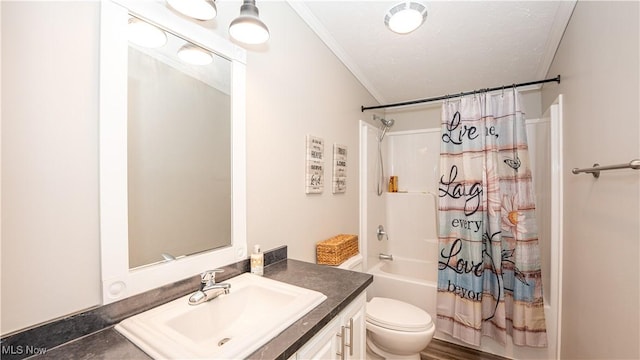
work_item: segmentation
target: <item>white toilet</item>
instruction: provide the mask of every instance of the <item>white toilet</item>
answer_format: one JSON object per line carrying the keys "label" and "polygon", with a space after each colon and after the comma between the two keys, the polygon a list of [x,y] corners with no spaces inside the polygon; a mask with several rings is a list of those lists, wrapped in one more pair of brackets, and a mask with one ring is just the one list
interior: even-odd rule
{"label": "white toilet", "polygon": [[416,306],[394,299],[374,297],[367,303],[366,312],[367,346],[369,351],[376,355],[385,359],[393,359],[420,360],[419,354],[430,342],[435,332],[435,327],[429,314]]}
{"label": "white toilet", "polygon": [[[435,327],[429,314],[416,306],[394,299],[375,297],[366,304],[366,320],[368,357],[374,358],[416,360],[420,359],[419,353],[430,343],[435,332]],[[357,271],[363,271],[362,260],[362,255],[356,254],[337,267]]]}

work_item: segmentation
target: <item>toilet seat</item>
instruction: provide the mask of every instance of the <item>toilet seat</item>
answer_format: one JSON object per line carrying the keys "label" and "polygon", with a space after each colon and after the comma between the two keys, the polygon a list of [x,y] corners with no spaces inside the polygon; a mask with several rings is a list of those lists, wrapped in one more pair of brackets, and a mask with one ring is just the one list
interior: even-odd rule
{"label": "toilet seat", "polygon": [[429,314],[416,306],[400,301],[394,299],[375,297],[366,304],[366,320],[372,324],[391,330],[411,332],[418,332],[425,331],[433,327],[433,323]]}

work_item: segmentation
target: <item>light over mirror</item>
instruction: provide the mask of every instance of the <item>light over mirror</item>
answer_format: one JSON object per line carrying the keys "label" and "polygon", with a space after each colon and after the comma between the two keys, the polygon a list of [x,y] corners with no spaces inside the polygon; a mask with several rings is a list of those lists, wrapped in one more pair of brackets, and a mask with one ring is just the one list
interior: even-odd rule
{"label": "light over mirror", "polygon": [[[246,257],[244,103],[245,51],[211,31],[172,12],[164,3],[119,0],[102,2],[101,65],[100,182],[103,301],[107,303],[194,275],[209,268],[223,266]],[[130,38],[130,27],[143,27],[147,33],[155,33],[153,45],[147,46],[140,37]]]}

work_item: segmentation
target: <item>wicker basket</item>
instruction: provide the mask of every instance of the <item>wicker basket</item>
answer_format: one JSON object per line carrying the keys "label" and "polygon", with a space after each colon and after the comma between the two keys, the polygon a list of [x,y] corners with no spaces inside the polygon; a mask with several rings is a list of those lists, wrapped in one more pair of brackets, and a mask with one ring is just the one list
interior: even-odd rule
{"label": "wicker basket", "polygon": [[357,235],[340,234],[316,244],[316,252],[317,264],[335,265],[339,265],[349,258],[355,255],[359,252]]}

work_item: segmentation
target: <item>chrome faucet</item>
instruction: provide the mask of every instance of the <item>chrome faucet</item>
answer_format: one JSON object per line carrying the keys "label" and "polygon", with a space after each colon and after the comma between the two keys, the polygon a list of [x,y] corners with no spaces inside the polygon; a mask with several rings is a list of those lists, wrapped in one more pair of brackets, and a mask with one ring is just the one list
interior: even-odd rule
{"label": "chrome faucet", "polygon": [[382,260],[388,260],[392,261],[393,260],[393,256],[394,255],[390,254],[379,253],[379,259]]}
{"label": "chrome faucet", "polygon": [[191,295],[188,301],[190,305],[197,305],[213,299],[223,294],[228,294],[231,285],[227,283],[215,283],[215,274],[225,271],[221,269],[207,270],[201,274],[201,284],[200,289]]}

